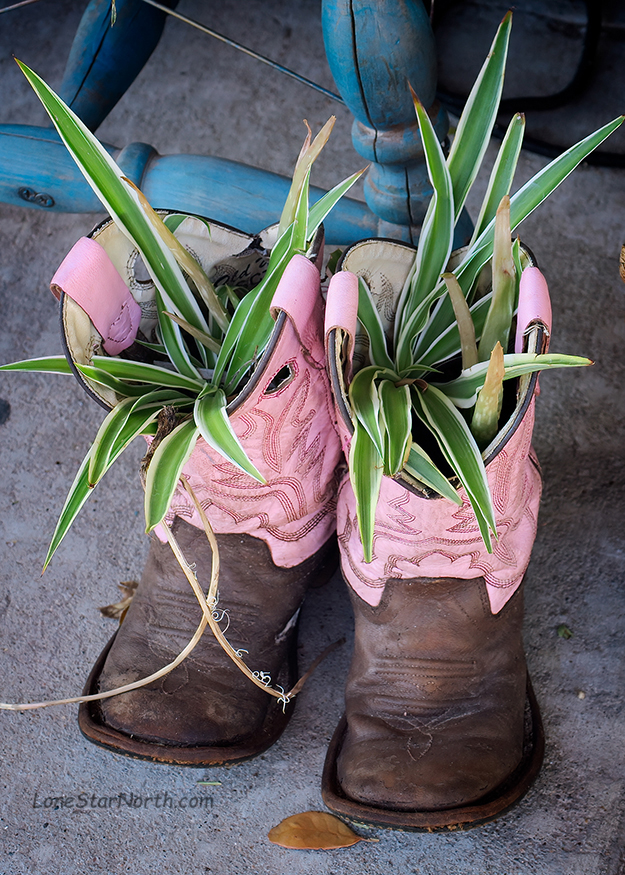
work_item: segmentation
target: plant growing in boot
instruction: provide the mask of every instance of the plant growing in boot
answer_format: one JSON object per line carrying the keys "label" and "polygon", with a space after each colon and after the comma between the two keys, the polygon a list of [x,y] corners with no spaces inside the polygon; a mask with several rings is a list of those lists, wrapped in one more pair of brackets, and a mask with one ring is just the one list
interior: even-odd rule
{"label": "plant growing in boot", "polygon": [[547,286],[529,250],[510,237],[517,227],[624,119],[616,119],[557,158],[509,197],[524,128],[523,116],[514,116],[500,148],[470,243],[452,253],[454,227],[482,161],[498,112],[512,15],[506,15],[460,119],[448,158],[444,155],[425,108],[413,96],[433,193],[416,248],[386,240],[366,240],[348,249],[328,289],[326,331],[330,373],[349,472],[338,489],[337,528],[343,573],[349,586],[356,619],[356,645],[346,691],[346,714],[336,731],[325,764],[323,790],[325,802],[333,811],[360,821],[411,829],[440,829],[471,825],[493,818],[521,798],[540,769],[544,744],[539,710],[527,676],[522,643],[522,581],[534,541],[541,485],[539,468],[530,448],[538,370],[591,364],[586,358],[547,354],[552,317]]}
{"label": "plant growing in boot", "polygon": [[[295,691],[297,614],[309,582],[327,578],[335,568],[334,526],[335,470],[341,449],[330,420],[331,396],[324,365],[322,304],[319,273],[321,225],[326,214],[360,174],[341,183],[308,209],[310,167],[329,137],[332,119],[313,141],[309,133],[298,160],[291,188],[277,229],[252,237],[198,217],[155,213],[139,190],[127,180],[98,141],[35,73],[20,65],[49,113],[64,142],[112,218],[76,244],[53,278],[52,289],[60,297],[66,355],[6,365],[3,369],[74,373],[93,396],[110,409],[71,487],[46,558],[46,566],[96,484],[138,434],[152,439],[143,467],[146,530],[156,532],[143,578],[120,630],[102,654],[89,679],[79,718],[82,731],[92,740],[121,752],[162,761],[201,765],[238,761],[262,751],[278,737],[291,713],[283,710]],[[171,671],[176,694],[165,693],[162,677]],[[207,624],[215,635],[200,639]],[[178,664],[193,651],[188,668]]]}

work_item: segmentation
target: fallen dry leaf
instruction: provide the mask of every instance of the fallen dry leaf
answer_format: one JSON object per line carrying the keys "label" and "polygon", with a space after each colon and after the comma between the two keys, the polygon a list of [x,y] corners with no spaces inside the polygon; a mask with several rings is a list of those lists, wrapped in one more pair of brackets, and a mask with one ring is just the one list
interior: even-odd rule
{"label": "fallen dry leaf", "polygon": [[270,830],[268,837],[270,841],[280,846],[292,849],[308,849],[313,850],[342,848],[351,846],[362,841],[374,841],[359,836],[342,821],[333,815],[324,812],[314,811],[309,811],[286,818],[278,825]]}
{"label": "fallen dry leaf", "polygon": [[100,608],[100,612],[106,617],[114,619],[118,619],[121,623],[131,602],[138,584],[135,580],[118,583],[118,588],[123,592],[124,596],[120,602],[106,606]]}

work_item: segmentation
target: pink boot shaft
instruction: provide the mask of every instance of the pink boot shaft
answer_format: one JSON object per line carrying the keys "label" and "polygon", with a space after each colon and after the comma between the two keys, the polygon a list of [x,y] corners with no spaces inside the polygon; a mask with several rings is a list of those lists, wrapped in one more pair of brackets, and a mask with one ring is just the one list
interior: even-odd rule
{"label": "pink boot shaft", "polygon": [[[426,499],[412,493],[391,477],[383,477],[377,513],[372,563],[364,563],[356,516],[356,501],[347,475],[339,488],[337,530],[341,551],[343,574],[356,593],[370,605],[377,606],[381,600],[386,580],[398,579],[450,577],[464,579],[485,577],[492,613],[498,613],[517,589],[528,565],[535,536],[541,491],[541,481],[538,464],[530,445],[534,419],[534,402],[533,398],[524,418],[508,442],[487,466],[488,480],[492,493],[499,539],[493,542],[493,554],[487,552],[464,489],[458,490],[464,505],[460,508],[444,498]],[[326,335],[334,328],[340,328],[348,339],[348,349],[352,348],[356,327],[358,286],[356,276],[344,271],[332,279],[328,295]],[[527,268],[521,282],[517,343],[522,343],[525,330],[533,322],[539,321],[550,329],[551,311],[546,283],[538,268]],[[347,423],[339,415],[339,428],[346,455],[351,437]]]}
{"label": "pink boot shaft", "polygon": [[[269,547],[274,563],[282,567],[290,567],[300,563],[319,549],[335,530],[336,489],[337,485],[335,470],[341,456],[340,442],[334,427],[334,406],[325,370],[325,354],[323,344],[323,306],[318,269],[304,256],[295,256],[287,268],[273,299],[272,310],[275,317],[285,313],[284,323],[268,358],[255,372],[261,375],[233,402],[230,421],[244,448],[268,482],[264,486],[222,458],[200,438],[191,458],[183,472],[202,504],[215,531],[220,534],[245,533],[262,539]],[[180,487],[173,498],[168,520],[176,515],[199,527],[201,522],[186,493]],[[291,374],[274,389],[269,386],[286,365]]]}

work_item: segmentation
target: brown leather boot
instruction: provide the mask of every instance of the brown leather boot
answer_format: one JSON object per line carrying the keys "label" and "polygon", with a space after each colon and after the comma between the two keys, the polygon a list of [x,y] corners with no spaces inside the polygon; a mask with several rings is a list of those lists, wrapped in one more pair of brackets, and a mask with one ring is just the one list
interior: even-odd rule
{"label": "brown leather boot", "polygon": [[[292,714],[294,700],[284,707],[274,698],[249,682],[207,629],[188,659],[158,682],[118,696],[82,705],[79,714],[79,727],[90,740],[121,753],[179,765],[213,765],[240,762],[265,750],[278,738]],[[271,675],[272,685],[290,689],[297,680],[297,627],[300,607],[310,583],[323,584],[336,569],[337,551],[334,537],[308,559],[291,569],[275,566],[266,543],[249,535],[217,535],[222,569],[219,584],[219,609],[230,620],[226,635],[234,648],[245,652],[246,663]],[[139,587],[120,628],[101,655],[93,669],[84,692],[88,694],[113,689],[152,674],[173,660],[188,642],[201,620],[201,609],[170,548],[154,538]],[[172,531],[188,560],[196,564],[200,585],[207,589],[213,553],[203,532],[176,517]]]}
{"label": "brown leather boot", "polygon": [[522,641],[523,602],[520,588],[498,615],[492,614],[484,580],[414,578],[407,580],[389,580],[379,605],[372,607],[350,589],[356,624],[354,653],[346,688],[346,710],[329,748],[323,780],[323,799],[331,809],[349,817],[381,825],[417,829],[453,828],[485,822],[500,813],[525,793],[540,769],[544,746],[540,716],[529,685]]}
{"label": "brown leather boot", "polygon": [[[383,477],[376,511],[372,562],[365,562],[357,522],[355,497],[348,475],[343,480],[338,494],[337,529],[343,574],[349,587],[356,623],[355,649],[347,683],[345,714],[335,732],[327,754],[322,785],[323,800],[331,810],[359,822],[411,830],[453,829],[475,825],[496,817],[522,797],[541,768],[544,744],[540,715],[528,678],[522,643],[522,581],[535,536],[541,485],[539,468],[531,448],[537,376],[519,379],[516,393],[509,395],[505,423],[484,454],[499,536],[490,555],[486,550],[466,494],[459,488],[462,508],[432,493],[403,469],[395,478]],[[328,292],[326,319],[328,361],[344,448],[348,449],[353,429],[346,386],[351,376],[352,359],[365,361],[366,347],[356,328],[355,281],[339,274]],[[390,325],[394,294],[401,289],[414,255],[410,247],[391,241],[364,241],[346,252],[342,269],[366,276],[379,311]],[[522,326],[528,352],[543,352],[546,346],[549,322],[537,312]]]}
{"label": "brown leather boot", "polygon": [[[336,469],[341,456],[325,362],[319,268],[322,234],[311,259],[297,254],[287,266],[271,303],[275,325],[270,341],[244,387],[227,405],[229,420],[249,458],[265,478],[263,484],[233,466],[200,437],[182,473],[217,536],[221,566],[217,607],[222,633],[260,680],[288,692],[294,683],[297,615],[308,585],[325,582],[336,567]],[[119,752],[163,762],[203,766],[236,762],[264,751],[281,734],[292,711],[250,681],[223,651],[208,628],[188,659],[157,683],[79,708],[79,727],[90,740]],[[96,663],[87,684],[87,693],[105,692],[150,675],[172,662],[194,635],[201,618],[200,607],[166,540],[164,529],[158,526],[146,569],[123,624]],[[103,336],[118,336],[94,322],[64,288],[91,291],[82,304],[107,298],[102,277],[108,271],[134,299],[141,316],[139,329],[148,341],[154,328],[153,285],[138,273],[137,251],[110,221],[94,231],[99,258],[108,270],[89,270],[88,247],[57,272],[55,289],[61,294],[63,333],[72,363],[88,364],[95,351],[102,355]],[[212,223],[187,218],[176,231],[182,243],[197,256],[212,281],[225,278],[237,288],[258,283],[268,257],[261,241]],[[197,507],[181,485],[174,495],[164,525],[171,526],[206,593],[213,558]],[[82,383],[104,406],[115,406],[117,396],[80,373]]]}

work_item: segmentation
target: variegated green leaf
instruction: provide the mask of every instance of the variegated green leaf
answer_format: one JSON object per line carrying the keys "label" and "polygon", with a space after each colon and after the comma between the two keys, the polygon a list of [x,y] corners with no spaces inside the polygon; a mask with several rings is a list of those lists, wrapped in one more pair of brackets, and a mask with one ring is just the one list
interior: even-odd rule
{"label": "variegated green leaf", "polygon": [[226,397],[223,390],[212,387],[200,394],[196,400],[194,410],[194,418],[202,436],[207,443],[228,461],[262,483],[266,482],[263,476],[249,459],[238,438],[232,428],[226,410]]}
{"label": "variegated green leaf", "polygon": [[[196,379],[188,378],[170,369],[158,366],[114,357],[100,356],[93,356],[93,366],[121,380],[127,380],[148,383],[152,388],[168,386],[187,390],[196,393],[205,386],[205,381],[200,378]],[[78,365],[79,369],[88,376],[89,366]]]}
{"label": "variegated green leaf", "polygon": [[[68,531],[87,499],[93,491],[93,487],[89,483],[88,471],[92,451],[91,447],[82,463],[71,487],[57,523],[44,565],[44,571],[56,550]],[[100,475],[100,479],[119,457],[126,448],[137,436],[147,433],[150,427],[146,423],[146,417],[145,410],[129,414],[130,415],[116,437],[108,457],[107,463]]]}
{"label": "variegated green leaf", "polygon": [[72,370],[65,356],[50,356],[15,362],[0,366],[0,371],[11,371],[34,372],[62,374],[73,374]]}
{"label": "variegated green leaf", "polygon": [[462,507],[462,500],[449,481],[434,464],[429,455],[413,440],[408,458],[404,467],[409,474],[444,497]]}
{"label": "variegated green leaf", "polygon": [[[367,432],[379,455],[384,456],[384,439],[380,421],[380,402],[377,381],[380,377],[386,376],[384,369],[374,366],[369,366],[360,370],[354,377],[349,387],[349,397],[352,409],[356,418]],[[391,378],[395,375],[391,373]]]}
{"label": "variegated green leaf", "polygon": [[412,349],[416,334],[422,327],[419,320],[415,320],[413,315],[431,296],[448,261],[452,246],[454,225],[454,204],[451,179],[439,141],[426,111],[416,98],[415,107],[422,139],[428,173],[434,192],[422,227],[412,275],[408,288],[403,290],[398,304],[395,329],[395,352],[397,367],[401,370],[413,364]]}
{"label": "variegated green leaf", "polygon": [[[511,228],[513,232],[573,171],[582,161],[623,123],[625,116],[620,116],[584,139],[555,159],[520,188],[511,198]],[[466,297],[482,268],[493,255],[494,217],[467,252],[458,266],[454,269],[454,273]],[[419,360],[431,343],[447,330],[454,318],[451,306],[446,307],[444,299],[430,318],[429,325],[417,344],[415,357]],[[426,363],[432,363],[428,355]]]}
{"label": "variegated green leaf", "polygon": [[[120,228],[140,252],[146,266],[165,301],[165,309],[179,312],[177,304],[185,309],[180,314],[192,321],[194,317],[188,318],[188,307],[195,311],[198,305],[172,253],[152,227],[136,193],[124,180],[122,172],[108,153],[82,122],[49,87],[42,79],[25,65],[18,61],[20,67],[50,116],[62,139],[92,189]],[[187,377],[198,377],[195,368],[183,359],[179,358],[174,362]]]}
{"label": "variegated green leaf", "polygon": [[424,393],[415,388],[412,393],[415,412],[433,434],[445,458],[457,475],[466,491],[477,520],[487,551],[492,552],[490,529],[496,535],[496,522],[485,467],[478,447],[464,418],[448,398],[434,386],[430,385]]}
{"label": "variegated green leaf", "polygon": [[312,240],[319,227],[336,204],[363,174],[367,168],[365,167],[344,180],[335,186],[318,200],[310,209],[308,221],[308,241]]}
{"label": "variegated green leaf", "polygon": [[358,318],[366,332],[370,342],[369,355],[372,364],[394,370],[394,364],[388,353],[386,338],[379,313],[373,301],[369,287],[363,279],[359,277]]}
{"label": "variegated green leaf", "polygon": [[91,487],[96,485],[110,465],[110,458],[121,434],[133,414],[143,414],[143,422],[139,415],[133,418],[133,430],[143,434],[146,427],[156,419],[163,406],[175,406],[181,409],[190,408],[193,403],[192,399],[183,396],[171,389],[163,389],[151,392],[138,399],[134,398],[126,398],[113,408],[102,423],[91,448],[88,481]]}
{"label": "variegated green leaf", "polygon": [[146,474],[145,491],[145,510],[146,532],[150,532],[163,521],[175,492],[181,473],[195,446],[199,432],[193,420],[186,420],[180,424],[159,443],[152,457]]}
{"label": "variegated green leaf", "polygon": [[213,381],[214,385],[219,385],[226,372],[226,390],[229,394],[237,387],[232,385],[234,375],[240,373],[242,367],[250,366],[266,343],[270,335],[274,324],[269,311],[270,304],[284,269],[295,252],[293,245],[296,230],[294,222],[277,242],[272,251],[265,276],[259,285],[244,297],[236,310],[224,339],[216,365]]}
{"label": "variegated green leaf", "polygon": [[[567,367],[582,367],[592,365],[592,361],[587,358],[560,354],[545,354],[520,353],[516,354],[506,354],[504,357],[505,381],[527,374],[544,370]],[[483,386],[488,367],[488,362],[480,362],[462,373],[460,377],[446,383],[434,382],[430,384],[445,394],[456,407],[466,409],[473,407],[477,398],[477,394]]]}
{"label": "variegated green leaf", "polygon": [[411,442],[412,420],[410,391],[408,385],[398,386],[386,379],[381,381],[378,388],[380,403],[380,421],[383,428],[383,447],[384,473],[390,476],[395,476],[404,465]]}
{"label": "variegated green leaf", "polygon": [[525,128],[525,118],[523,114],[517,113],[512,118],[499,150],[497,158],[491,173],[487,190],[482,203],[469,246],[472,246],[488,224],[493,220],[502,197],[509,194],[516,168],[522,144]]}
{"label": "variegated green leaf", "polygon": [[498,111],[503,84],[508,44],[512,21],[512,13],[508,12],[499,27],[488,56],[472,88],[459,120],[447,161],[453,187],[453,196],[455,208],[455,219],[457,220],[464,205],[468,193],[480,168],[483,157],[488,145]]}
{"label": "variegated green leaf", "polygon": [[356,420],[354,434],[350,445],[349,460],[350,479],[356,500],[357,518],[365,562],[370,563],[372,559],[373,540],[375,529],[375,517],[383,474],[383,460],[365,429]]}

